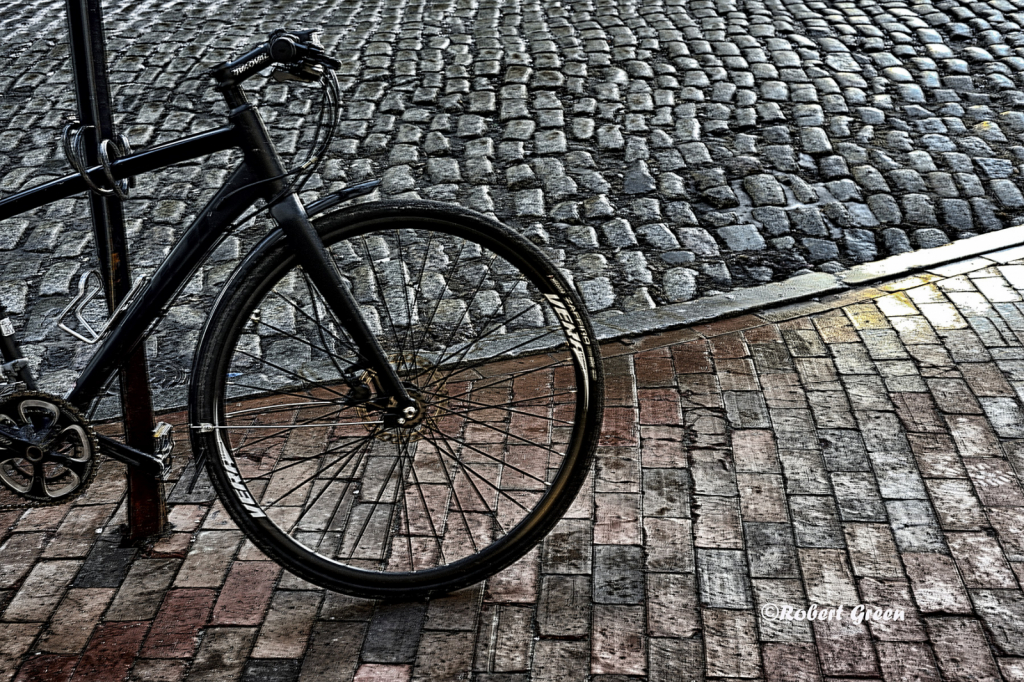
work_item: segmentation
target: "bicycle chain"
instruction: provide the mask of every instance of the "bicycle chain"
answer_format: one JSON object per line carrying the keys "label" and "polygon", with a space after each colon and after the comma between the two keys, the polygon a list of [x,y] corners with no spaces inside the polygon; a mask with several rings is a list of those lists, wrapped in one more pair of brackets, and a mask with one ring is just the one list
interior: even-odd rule
{"label": "bicycle chain", "polygon": [[[95,457],[99,452],[99,443],[92,425],[75,406],[61,398],[44,392],[27,390],[12,393],[0,399],[0,408],[13,400],[27,398],[43,399],[51,402],[60,409],[66,411],[73,416],[80,426],[84,428],[89,438],[93,453],[93,463],[87,480],[81,483],[74,491],[55,499],[45,501],[37,500],[27,500],[23,503],[17,504],[0,504],[0,512],[23,510],[40,507],[60,506],[80,496],[91,484],[95,479],[98,469],[98,464]],[[0,482],[0,488],[7,490],[17,496],[18,492],[12,491]]]}

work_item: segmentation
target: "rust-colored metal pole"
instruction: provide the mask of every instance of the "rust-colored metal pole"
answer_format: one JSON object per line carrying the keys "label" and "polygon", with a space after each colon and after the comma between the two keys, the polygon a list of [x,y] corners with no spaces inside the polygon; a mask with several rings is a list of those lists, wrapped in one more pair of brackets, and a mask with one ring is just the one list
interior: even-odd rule
{"label": "rust-colored metal pole", "polygon": [[[100,0],[67,0],[70,47],[80,122],[84,127],[84,144],[87,166],[98,164],[98,146],[102,139],[116,139],[114,134]],[[111,314],[132,288],[121,200],[117,196],[91,193],[90,198],[101,274]],[[140,345],[125,362],[119,374],[126,444],[152,454],[154,421],[151,395],[144,347]],[[128,540],[136,541],[162,532],[166,523],[166,509],[161,481],[128,467]]]}

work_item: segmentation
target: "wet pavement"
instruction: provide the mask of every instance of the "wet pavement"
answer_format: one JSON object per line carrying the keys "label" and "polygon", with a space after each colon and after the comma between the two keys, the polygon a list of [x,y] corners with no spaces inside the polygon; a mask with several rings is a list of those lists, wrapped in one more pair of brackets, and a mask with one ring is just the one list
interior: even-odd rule
{"label": "wet pavement", "polygon": [[205,487],[185,493],[182,456],[169,483],[172,531],[144,549],[120,548],[118,526],[125,520],[122,466],[107,461],[92,488],[72,505],[0,515],[0,681],[161,680],[290,680],[666,681],[711,679],[814,680],[1024,680],[1024,493],[1020,487],[1024,469],[1024,248],[1013,248],[811,301],[605,346],[608,393],[605,428],[592,475],[571,510],[542,544],[517,564],[475,587],[430,602],[382,603],[327,593],[281,570],[246,542]]}

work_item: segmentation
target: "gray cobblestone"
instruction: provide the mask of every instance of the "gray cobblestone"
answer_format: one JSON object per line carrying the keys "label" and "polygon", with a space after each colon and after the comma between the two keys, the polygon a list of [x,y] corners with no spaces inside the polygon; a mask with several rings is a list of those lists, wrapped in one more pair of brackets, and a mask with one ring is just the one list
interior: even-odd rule
{"label": "gray cobblestone", "polygon": [[[567,252],[570,271],[584,254],[605,248],[637,250],[647,264],[628,277],[609,278],[608,308],[667,303],[713,290],[784,278],[808,268],[828,270],[1019,223],[1024,215],[1020,184],[1024,135],[1024,59],[1016,51],[1024,47],[1013,4],[973,10],[954,2],[895,8],[716,3],[624,4],[441,3],[430,8],[375,0],[321,8],[303,0],[294,9],[323,25],[325,44],[340,57],[345,120],[317,188],[382,176],[382,196],[429,196],[490,212],[552,248]],[[139,146],[216,126],[216,97],[198,73],[253,39],[242,23],[221,33],[228,11],[220,0],[198,0],[184,7],[135,5],[109,10],[109,49],[117,117]],[[6,193],[68,172],[60,157],[49,152],[64,115],[73,112],[66,49],[43,41],[21,17],[43,13],[38,2],[16,0],[0,11],[0,22],[11,27],[0,71],[0,192]],[[39,295],[64,300],[66,261],[92,259],[83,200],[74,200],[7,222],[0,231],[0,258],[5,278],[16,277],[28,290],[25,313],[36,317]],[[135,265],[149,266],[228,169],[225,159],[215,157],[155,178],[143,178],[126,210],[146,236]],[[253,91],[287,155],[302,148],[315,108],[282,84],[253,80]],[[206,266],[205,286],[224,281],[231,259]],[[262,17],[267,0],[246,0],[230,12]],[[241,237],[240,254],[258,237],[252,229]],[[617,228],[616,219],[632,222],[630,233]],[[155,243],[155,225],[171,231]],[[651,278],[639,300],[636,284]],[[195,40],[214,32],[218,41]],[[21,151],[30,140],[39,151]]]}

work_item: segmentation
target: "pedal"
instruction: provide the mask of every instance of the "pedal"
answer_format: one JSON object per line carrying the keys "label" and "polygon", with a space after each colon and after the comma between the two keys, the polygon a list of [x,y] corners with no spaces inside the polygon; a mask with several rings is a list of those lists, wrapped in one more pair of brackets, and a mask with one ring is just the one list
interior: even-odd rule
{"label": "pedal", "polygon": [[173,448],[174,450],[173,426],[165,422],[158,422],[153,431],[153,454],[163,462],[163,470],[165,477],[171,467]]}

